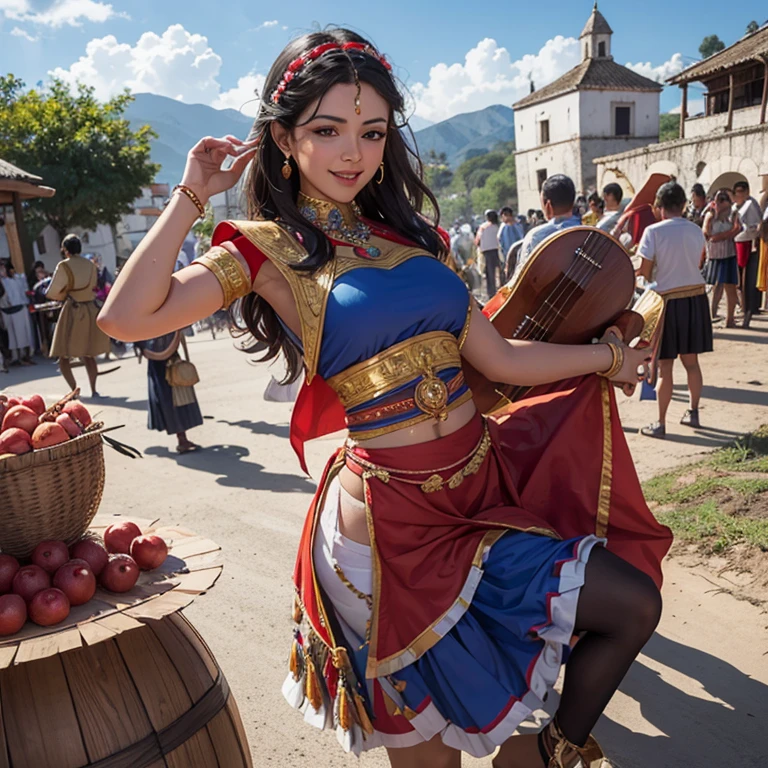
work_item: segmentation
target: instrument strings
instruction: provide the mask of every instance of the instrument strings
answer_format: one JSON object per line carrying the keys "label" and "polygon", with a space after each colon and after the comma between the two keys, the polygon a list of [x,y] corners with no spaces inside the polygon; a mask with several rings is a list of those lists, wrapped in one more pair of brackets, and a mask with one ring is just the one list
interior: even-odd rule
{"label": "instrument strings", "polygon": [[[544,305],[537,310],[531,318],[532,326],[520,339],[539,341],[545,338],[560,314],[557,307],[561,301],[564,307],[576,292],[582,279],[586,278],[595,266],[585,259],[578,255],[581,262],[573,270],[573,264],[566,270],[545,301]],[[590,232],[580,247],[583,252],[598,264],[602,263],[612,244],[611,240],[594,232]]]}

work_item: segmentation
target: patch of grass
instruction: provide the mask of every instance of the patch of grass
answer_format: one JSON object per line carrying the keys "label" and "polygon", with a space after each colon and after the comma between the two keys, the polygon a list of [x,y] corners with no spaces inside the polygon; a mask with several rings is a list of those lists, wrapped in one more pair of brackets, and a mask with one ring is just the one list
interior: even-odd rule
{"label": "patch of grass", "polygon": [[[768,520],[739,514],[739,510],[749,509],[763,494],[768,494],[768,425],[764,425],[751,434],[718,451],[697,463],[682,467],[654,478],[644,484],[646,499],[661,506],[657,513],[658,519],[672,529],[677,540],[698,545],[707,553],[724,553],[736,544],[745,543],[768,553]],[[723,492],[727,490],[728,512],[721,511]]]}
{"label": "patch of grass", "polygon": [[726,515],[719,511],[715,501],[707,500],[701,504],[686,508],[680,507],[658,514],[659,521],[672,528],[677,540],[704,545],[705,550],[714,553],[721,553],[738,543],[748,543],[768,553],[768,521]]}

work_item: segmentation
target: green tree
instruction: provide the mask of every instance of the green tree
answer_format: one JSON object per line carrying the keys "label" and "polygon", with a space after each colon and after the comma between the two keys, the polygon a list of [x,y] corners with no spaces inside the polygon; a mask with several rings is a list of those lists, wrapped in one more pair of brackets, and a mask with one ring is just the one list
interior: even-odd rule
{"label": "green tree", "polygon": [[44,183],[57,189],[53,198],[30,200],[28,206],[30,225],[35,218],[53,226],[60,238],[75,227],[93,229],[100,224],[115,226],[122,215],[131,211],[131,203],[140,196],[142,187],[151,184],[159,167],[150,161],[150,140],[157,136],[148,125],[134,131],[122,116],[133,98],[127,91],[102,104],[96,99],[93,88],[81,84],[73,91],[61,80],[53,79],[47,88],[26,90],[21,80],[10,74],[0,77],[0,157],[44,179]]}
{"label": "green tree", "polygon": [[751,20],[748,24],[746,28],[746,34],[750,34],[755,32],[759,30],[760,26],[755,20]]}
{"label": "green tree", "polygon": [[703,58],[707,58],[720,51],[726,47],[722,40],[716,35],[709,35],[704,38],[698,50],[702,57]]}
{"label": "green tree", "polygon": [[662,142],[673,140],[679,138],[679,134],[680,114],[675,114],[667,113],[660,115],[659,136],[659,141]]}
{"label": "green tree", "polygon": [[482,186],[473,190],[471,196],[474,211],[479,212],[490,208],[498,209],[505,205],[516,207],[517,203],[517,191],[516,182],[515,159],[513,154],[509,154],[504,160],[499,169],[490,174]]}

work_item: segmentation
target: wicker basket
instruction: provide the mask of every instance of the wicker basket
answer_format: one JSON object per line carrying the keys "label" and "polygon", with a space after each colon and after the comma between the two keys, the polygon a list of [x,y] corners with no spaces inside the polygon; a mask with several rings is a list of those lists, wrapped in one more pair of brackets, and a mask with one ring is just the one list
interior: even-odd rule
{"label": "wicker basket", "polygon": [[17,456],[0,459],[0,551],[21,558],[28,557],[36,545],[44,540],[59,540],[70,543],[79,538],[87,529],[98,509],[104,489],[105,471],[101,431],[95,431],[80,436],[60,445]]}

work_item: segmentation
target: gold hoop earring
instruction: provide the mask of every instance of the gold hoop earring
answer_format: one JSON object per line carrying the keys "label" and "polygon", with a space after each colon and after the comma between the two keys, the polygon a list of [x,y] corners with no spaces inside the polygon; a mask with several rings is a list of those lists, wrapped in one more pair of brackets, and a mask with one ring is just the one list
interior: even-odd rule
{"label": "gold hoop earring", "polygon": [[290,156],[287,156],[281,169],[282,175],[285,180],[290,180],[292,173],[292,167],[290,163]]}
{"label": "gold hoop earring", "polygon": [[383,160],[379,168],[380,173],[380,177],[375,181],[379,185],[381,185],[384,179],[385,173],[385,168]]}

